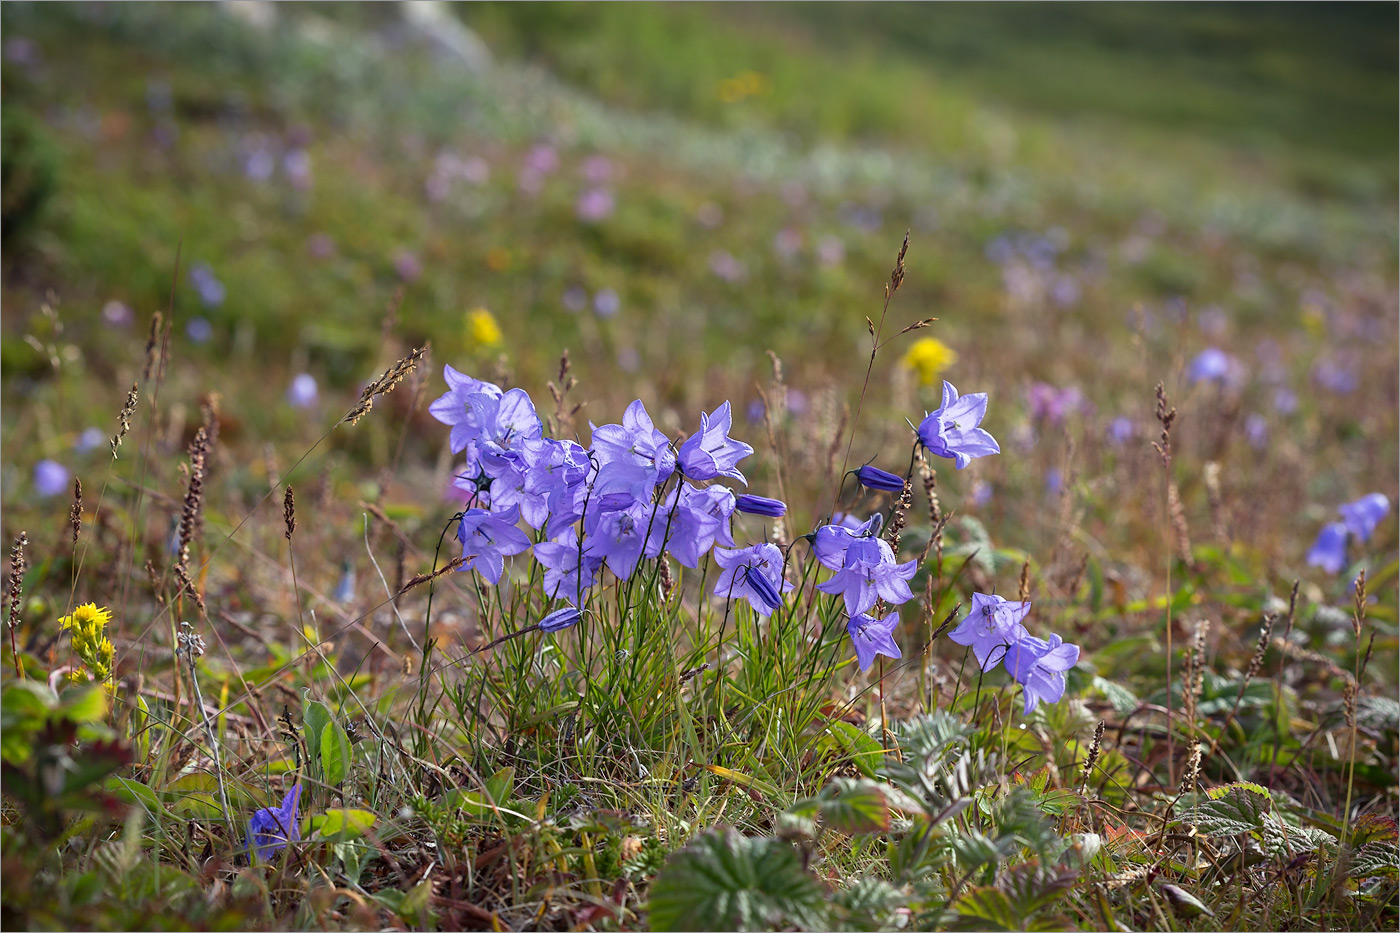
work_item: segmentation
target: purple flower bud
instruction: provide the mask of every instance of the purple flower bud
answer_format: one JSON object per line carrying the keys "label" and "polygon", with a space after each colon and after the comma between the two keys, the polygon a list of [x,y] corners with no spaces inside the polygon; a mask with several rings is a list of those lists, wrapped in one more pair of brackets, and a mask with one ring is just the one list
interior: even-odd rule
{"label": "purple flower bud", "polygon": [[781,597],[774,585],[764,574],[761,570],[757,570],[751,566],[745,566],[744,571],[745,580],[751,590],[771,609],[775,610],[781,607],[782,603]]}
{"label": "purple flower bud", "polygon": [[883,470],[866,465],[855,471],[859,482],[866,487],[879,490],[893,492],[901,492],[905,485],[905,480],[901,477]]}
{"label": "purple flower bud", "polygon": [[308,408],[315,404],[318,394],[318,387],[315,379],[309,373],[299,373],[292,381],[287,391],[288,402],[294,407],[301,408]]}
{"label": "purple flower bud", "polygon": [[540,630],[547,633],[557,632],[570,627],[578,623],[581,617],[580,611],[573,607],[564,607],[547,615],[537,624]]}
{"label": "purple flower bud", "polygon": [[755,495],[744,494],[737,497],[736,502],[736,508],[742,512],[769,517],[780,517],[786,514],[786,505],[782,501]]}

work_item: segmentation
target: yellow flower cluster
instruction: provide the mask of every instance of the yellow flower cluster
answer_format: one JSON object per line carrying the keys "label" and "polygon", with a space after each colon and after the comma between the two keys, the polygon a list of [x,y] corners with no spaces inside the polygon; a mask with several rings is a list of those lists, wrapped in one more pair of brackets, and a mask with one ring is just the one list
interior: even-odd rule
{"label": "yellow flower cluster", "polygon": [[490,311],[484,308],[477,308],[466,313],[466,328],[469,341],[474,344],[487,347],[492,347],[501,343],[503,337],[502,332],[496,320]]}
{"label": "yellow flower cluster", "polygon": [[904,365],[916,371],[922,385],[930,385],[934,383],[941,371],[957,362],[957,353],[937,339],[930,337],[924,337],[913,342],[902,361]]}
{"label": "yellow flower cluster", "polygon": [[77,607],[72,614],[59,619],[60,628],[70,631],[74,651],[82,662],[86,665],[95,680],[105,682],[112,676],[114,665],[114,647],[105,635],[105,629],[111,618],[111,610],[89,603]]}

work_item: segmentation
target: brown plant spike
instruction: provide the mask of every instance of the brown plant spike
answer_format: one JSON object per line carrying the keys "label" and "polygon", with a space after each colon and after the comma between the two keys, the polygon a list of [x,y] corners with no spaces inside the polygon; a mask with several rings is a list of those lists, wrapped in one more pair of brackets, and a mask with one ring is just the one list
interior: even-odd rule
{"label": "brown plant spike", "polygon": [[284,536],[290,542],[296,527],[295,500],[292,486],[288,485],[285,490],[284,497]]}
{"label": "brown plant spike", "polygon": [[74,498],[70,508],[69,523],[71,530],[71,543],[75,548],[81,532],[83,505],[81,480],[75,477],[74,484]]}
{"label": "brown plant spike", "polygon": [[134,413],[138,402],[138,383],[133,383],[125,402],[119,414],[119,428],[109,441],[112,450],[113,460],[117,459],[117,450],[120,446],[124,437],[130,431],[131,425],[130,420]]}

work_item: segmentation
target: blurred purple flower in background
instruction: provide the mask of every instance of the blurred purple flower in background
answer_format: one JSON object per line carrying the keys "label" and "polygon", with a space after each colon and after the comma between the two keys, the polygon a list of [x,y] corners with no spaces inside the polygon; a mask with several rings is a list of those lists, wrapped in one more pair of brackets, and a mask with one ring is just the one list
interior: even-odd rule
{"label": "blurred purple flower in background", "polygon": [[226,297],[226,291],[223,285],[216,277],[211,268],[207,263],[200,262],[193,265],[189,273],[189,280],[198,293],[201,301],[206,307],[217,307],[223,304]]}
{"label": "blurred purple flower in background", "polygon": [[85,453],[103,445],[107,438],[102,430],[94,426],[86,428],[75,441],[74,450],[79,453]]}
{"label": "blurred purple flower in background", "polygon": [[37,463],[33,472],[33,480],[36,490],[40,497],[46,498],[65,493],[71,491],[69,484],[70,475],[68,469],[53,459],[45,459]]}
{"label": "blurred purple flower in background", "polygon": [[773,243],[774,252],[781,258],[790,259],[796,256],[801,249],[803,242],[803,237],[800,231],[791,227],[785,227],[775,235]]}
{"label": "blurred purple flower in background", "polygon": [[1253,413],[1246,417],[1244,424],[1244,430],[1247,441],[1255,450],[1262,450],[1267,446],[1269,430],[1267,421],[1261,414]]}
{"label": "blurred purple flower in background", "polygon": [[1299,406],[1299,400],[1297,394],[1285,387],[1279,387],[1276,391],[1274,397],[1274,405],[1277,412],[1286,415],[1295,413]]}
{"label": "blurred purple flower in background", "polygon": [[1032,418],[1036,420],[1048,420],[1053,423],[1060,423],[1066,416],[1079,410],[1083,401],[1083,392],[1076,386],[1068,386],[1060,390],[1044,382],[1035,382],[1028,387],[1026,395],[1031,411]]}
{"label": "blurred purple flower in background", "polygon": [[401,249],[394,256],[392,262],[395,273],[406,283],[415,281],[420,277],[422,270],[421,265],[416,255],[406,249]]}
{"label": "blurred purple flower in background", "polygon": [[1338,510],[1348,530],[1362,542],[1368,541],[1378,524],[1388,513],[1390,506],[1389,498],[1381,493],[1372,493],[1353,502],[1342,505]]}
{"label": "blurred purple flower in background", "polygon": [[695,216],[697,221],[704,227],[713,229],[723,221],[723,210],[719,205],[713,202],[708,201],[703,203],[697,208]]}
{"label": "blurred purple flower in background", "polygon": [[327,259],[335,254],[335,243],[332,237],[325,233],[316,233],[309,237],[306,243],[308,254],[317,259]]}
{"label": "blurred purple flower in background", "polygon": [[186,335],[195,343],[205,343],[212,337],[213,331],[212,324],[206,319],[202,317],[194,317],[186,324]]}
{"label": "blurred purple flower in background", "polygon": [[1355,360],[1351,358],[1325,357],[1317,362],[1312,373],[1314,382],[1325,389],[1338,394],[1349,394],[1355,391],[1359,384],[1359,380],[1355,370]]}
{"label": "blurred purple flower in background", "polygon": [[829,267],[839,265],[845,260],[845,247],[841,240],[834,236],[828,236],[821,239],[817,246],[817,257],[821,265]]}
{"label": "blurred purple flower in background", "polygon": [[709,268],[716,276],[725,281],[732,283],[740,282],[747,276],[746,266],[726,250],[716,250],[709,256]]}
{"label": "blurred purple flower in background", "polygon": [[1107,425],[1106,434],[1108,440],[1114,447],[1121,447],[1131,440],[1136,432],[1134,422],[1126,416],[1117,416]]}
{"label": "blurred purple flower in background", "polygon": [[1346,563],[1347,526],[1341,522],[1334,522],[1323,527],[1306,557],[1307,565],[1320,567],[1329,574],[1337,574]]}
{"label": "blurred purple flower in background", "polygon": [[287,400],[293,407],[302,408],[308,408],[316,403],[318,395],[318,387],[315,379],[309,373],[300,373],[294,377],[286,393]]}
{"label": "blurred purple flower in background", "polygon": [[1230,356],[1223,351],[1215,347],[1208,347],[1197,355],[1189,365],[1187,376],[1190,383],[1205,381],[1224,382],[1229,374],[1232,362]]}
{"label": "blurred purple flower in background", "polygon": [[297,148],[288,152],[283,159],[283,169],[292,185],[297,188],[302,189],[308,188],[312,181],[312,174],[311,159],[309,154],[304,148]]}
{"label": "blurred purple flower in background", "polygon": [[620,298],[618,292],[611,288],[605,288],[595,294],[593,300],[594,311],[599,317],[608,318],[615,316],[620,309]]}
{"label": "blurred purple flower in background", "polygon": [[571,286],[562,294],[561,301],[564,308],[573,313],[579,313],[587,308],[589,301],[588,291],[580,286]]}
{"label": "blurred purple flower in background", "polygon": [[128,327],[134,320],[134,314],[129,306],[119,300],[110,300],[103,306],[102,313],[103,320],[109,325],[117,327]]}
{"label": "blurred purple flower in background", "polygon": [[575,213],[579,220],[589,223],[596,223],[605,219],[613,214],[615,207],[614,197],[611,191],[605,188],[590,188],[578,197],[575,207]]}

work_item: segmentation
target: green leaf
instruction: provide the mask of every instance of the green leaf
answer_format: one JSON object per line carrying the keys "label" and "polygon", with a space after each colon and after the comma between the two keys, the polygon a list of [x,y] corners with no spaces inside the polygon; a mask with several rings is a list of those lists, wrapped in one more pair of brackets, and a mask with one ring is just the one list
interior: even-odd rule
{"label": "green leaf", "polygon": [[333,717],[328,708],[322,703],[318,701],[307,701],[303,713],[306,747],[307,754],[312,767],[319,767],[321,763],[321,737],[326,724],[333,721]]}
{"label": "green leaf", "polygon": [[875,778],[875,768],[881,763],[884,754],[882,746],[866,733],[853,725],[839,720],[828,722],[827,731],[840,749],[851,758],[853,764],[868,778]]}
{"label": "green leaf", "polygon": [[342,841],[358,838],[374,825],[377,819],[376,815],[370,811],[359,809],[342,809],[336,808],[309,818],[311,832],[318,834],[320,839]]}
{"label": "green leaf", "polygon": [[1021,918],[1013,907],[1005,893],[993,887],[975,887],[966,891],[957,901],[957,916],[947,927],[952,930],[974,930],[1017,931],[1024,929]]}
{"label": "green leaf", "polygon": [[777,927],[826,928],[830,914],[824,889],[805,869],[791,845],[772,837],[746,838],[731,828],[704,833],[670,858],[652,886],[649,905],[651,929],[658,931],[687,930],[765,930]]}
{"label": "green leaf", "polygon": [[105,687],[100,684],[85,688],[71,688],[60,694],[58,710],[67,718],[78,723],[92,723],[102,721],[106,716],[108,708],[108,696]]}
{"label": "green leaf", "polygon": [[1354,851],[1349,869],[1349,874],[1353,879],[1375,875],[1388,875],[1393,877],[1400,873],[1400,849],[1393,841],[1371,841],[1364,844]]}
{"label": "green leaf", "polygon": [[326,783],[332,786],[337,786],[343,782],[348,774],[352,751],[348,737],[343,728],[336,722],[332,720],[325,725],[321,734],[320,745],[321,761]]}
{"label": "green leaf", "polygon": [[1134,711],[1140,704],[1139,698],[1131,691],[1119,684],[1100,676],[1095,675],[1091,683],[1091,687],[1102,695],[1112,706],[1115,712],[1120,716],[1124,716]]}
{"label": "green leaf", "polygon": [[819,794],[819,811],[823,819],[832,829],[851,835],[887,831],[890,827],[890,805],[884,786],[873,781],[837,778]]}
{"label": "green leaf", "polygon": [[495,772],[485,783],[485,789],[490,800],[499,806],[510,800],[514,792],[514,767],[508,767]]}
{"label": "green leaf", "polygon": [[1199,795],[1187,795],[1177,802],[1175,814],[1194,823],[1200,832],[1207,835],[1226,836],[1262,830],[1273,808],[1273,801],[1267,789],[1249,782],[1236,782],[1209,789],[1203,800]]}
{"label": "green leaf", "polygon": [[905,896],[886,880],[868,876],[857,877],[850,885],[834,894],[834,902],[846,912],[840,928],[874,931],[889,926],[890,913],[905,903]]}
{"label": "green leaf", "polygon": [[155,791],[143,783],[132,779],[113,776],[103,783],[105,789],[127,804],[143,806],[152,815],[158,815],[164,812],[164,808]]}

